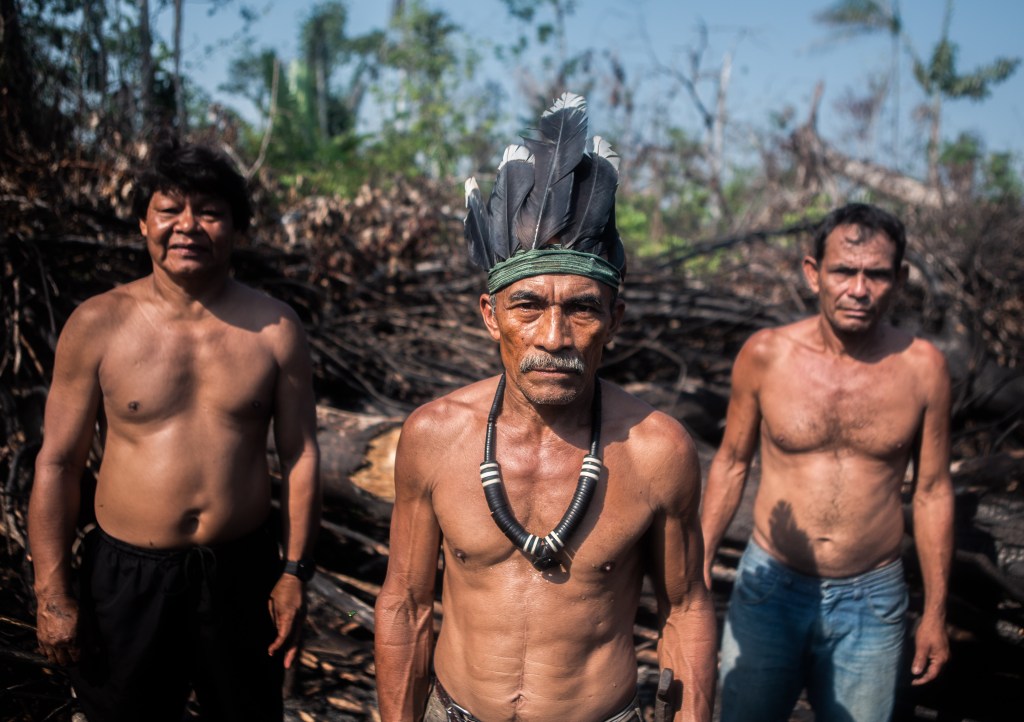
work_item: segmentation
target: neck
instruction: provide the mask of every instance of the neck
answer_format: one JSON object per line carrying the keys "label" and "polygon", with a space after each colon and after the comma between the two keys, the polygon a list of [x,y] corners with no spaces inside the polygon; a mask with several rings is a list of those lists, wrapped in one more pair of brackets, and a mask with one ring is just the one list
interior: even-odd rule
{"label": "neck", "polygon": [[837,356],[849,357],[855,359],[862,359],[873,356],[884,347],[887,330],[884,322],[880,321],[868,330],[858,333],[845,333],[834,328],[823,315],[819,315],[819,331],[826,351]]}
{"label": "neck", "polygon": [[168,306],[184,311],[192,309],[207,308],[223,295],[231,281],[226,272],[197,277],[182,278],[170,276],[156,267],[151,276],[154,296]]}
{"label": "neck", "polygon": [[595,377],[591,377],[588,382],[572,401],[562,404],[541,404],[530,400],[516,384],[507,382],[502,405],[502,416],[524,430],[532,431],[539,434],[554,433],[561,435],[583,428],[589,428],[591,424],[591,410],[596,384],[601,382]]}

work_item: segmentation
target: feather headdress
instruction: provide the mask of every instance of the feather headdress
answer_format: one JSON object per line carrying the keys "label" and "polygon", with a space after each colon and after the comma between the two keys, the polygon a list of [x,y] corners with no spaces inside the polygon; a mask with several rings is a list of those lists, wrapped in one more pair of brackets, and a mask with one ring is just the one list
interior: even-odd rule
{"label": "feather headdress", "polygon": [[566,92],[541,116],[538,126],[523,135],[524,145],[508,145],[498,168],[494,187],[486,206],[475,177],[465,183],[467,214],[464,227],[471,261],[489,273],[488,287],[492,293],[523,277],[548,273],[574,273],[589,276],[617,288],[625,269],[625,253],[614,222],[614,202],[618,179],[618,158],[608,142],[596,135],[588,149],[586,100],[581,96]]}

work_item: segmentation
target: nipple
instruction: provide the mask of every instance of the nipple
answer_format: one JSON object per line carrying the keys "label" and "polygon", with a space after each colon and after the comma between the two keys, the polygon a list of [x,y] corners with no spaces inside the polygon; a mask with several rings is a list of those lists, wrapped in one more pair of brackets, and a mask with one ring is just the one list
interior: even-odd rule
{"label": "nipple", "polygon": [[132,400],[127,405],[129,410],[134,413],[138,411],[140,407],[140,402]]}

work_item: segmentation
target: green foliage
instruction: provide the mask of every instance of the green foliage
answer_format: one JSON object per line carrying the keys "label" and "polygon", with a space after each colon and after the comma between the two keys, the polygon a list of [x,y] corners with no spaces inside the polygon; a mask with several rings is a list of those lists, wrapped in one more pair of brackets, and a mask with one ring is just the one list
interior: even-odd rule
{"label": "green foliage", "polygon": [[1020,64],[1020,58],[999,58],[966,74],[957,73],[956,58],[959,49],[957,45],[944,37],[934,48],[931,57],[927,63],[916,59],[913,66],[914,77],[928,95],[940,94],[951,99],[968,98],[974,100],[980,100],[989,96],[993,86],[1009,78]]}
{"label": "green foliage", "polygon": [[954,142],[946,143],[941,150],[940,161],[948,181],[962,191],[975,192],[983,198],[1002,203],[1019,203],[1024,195],[1024,182],[1014,166],[1015,156],[1006,152],[986,154],[983,141],[978,135],[963,132]]}
{"label": "green foliage", "polygon": [[473,83],[477,56],[473,50],[459,51],[459,28],[444,13],[429,10],[420,2],[414,0],[392,22],[392,32],[382,55],[390,82],[380,84],[374,89],[385,114],[376,141],[366,148],[376,175],[385,177],[396,174],[422,174],[443,178],[453,176],[467,158],[478,162],[481,147],[494,145],[492,132],[497,123],[500,95],[477,93]]}
{"label": "green foliage", "polygon": [[[140,15],[139,3],[126,0],[94,0],[90,2],[25,0],[20,5],[19,23],[32,61],[35,89],[40,106],[58,109],[70,120],[73,130],[93,140],[109,135],[130,135],[143,129],[149,119],[143,117],[142,98]],[[165,49],[154,58],[154,78],[158,80],[156,98],[162,111],[172,113],[174,104],[170,70],[170,55]]]}
{"label": "green foliage", "polygon": [[1004,152],[990,154],[983,168],[984,187],[986,195],[994,200],[1011,204],[1020,205],[1024,199],[1024,182],[1018,169],[1014,167],[1015,161],[1019,161],[1013,154]]}
{"label": "green foliage", "polygon": [[[359,107],[369,84],[379,73],[383,32],[377,31],[354,37],[346,36],[347,8],[337,0],[316,5],[299,29],[300,57],[285,62],[271,49],[245,50],[230,63],[230,79],[221,89],[251,101],[271,126],[265,162],[275,169],[286,186],[306,192],[351,193],[364,179],[363,167],[354,157],[362,141],[356,132]],[[250,129],[245,135],[250,156],[255,157],[264,139],[264,130]]]}
{"label": "green foliage", "polygon": [[897,7],[880,3],[875,0],[840,0],[827,9],[814,16],[817,21],[833,27],[845,35],[871,34],[881,31],[894,35],[900,35],[902,31],[902,23]]}
{"label": "green foliage", "polygon": [[928,146],[929,180],[937,183],[938,174],[941,116],[942,100],[972,99],[976,101],[985,99],[991,94],[993,87],[1009,78],[1020,64],[1020,58],[1000,57],[969,72],[960,71],[957,67],[958,45],[950,40],[953,0],[946,0],[941,35],[927,59],[916,52],[903,25],[897,0],[838,0],[830,8],[815,16],[817,20],[835,29],[840,36],[849,36],[885,33],[907,51],[912,59],[913,77],[928,99],[928,118],[931,125],[931,135]]}
{"label": "green foliage", "polygon": [[[832,199],[828,195],[819,193],[815,195],[812,201],[799,210],[794,211],[782,214],[782,225],[787,226],[793,226],[808,223],[816,223],[831,211],[835,205],[836,199]],[[785,242],[791,239],[784,239]]]}

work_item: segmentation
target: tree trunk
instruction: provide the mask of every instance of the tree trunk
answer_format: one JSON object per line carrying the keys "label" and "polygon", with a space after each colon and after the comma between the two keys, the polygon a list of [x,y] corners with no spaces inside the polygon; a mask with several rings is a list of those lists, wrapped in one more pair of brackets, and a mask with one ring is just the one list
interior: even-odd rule
{"label": "tree trunk", "polygon": [[939,188],[939,151],[941,131],[941,93],[936,89],[930,108],[930,131],[927,151],[928,167],[927,183],[934,188]]}
{"label": "tree trunk", "polygon": [[0,145],[0,150],[13,148],[23,132],[36,137],[42,132],[41,124],[30,122],[33,115],[33,76],[25,51],[16,0],[0,0],[0,87],[4,100],[0,105],[0,125],[3,141]]}
{"label": "tree trunk", "polygon": [[179,135],[183,137],[187,130],[187,118],[181,70],[183,11],[183,0],[175,0],[174,7],[174,47],[173,51],[174,59],[174,87],[176,108],[177,128]]}
{"label": "tree trunk", "polygon": [[150,15],[149,0],[140,0],[139,7],[140,60],[141,120],[141,126],[144,133],[150,128],[153,121],[153,78],[152,37],[150,29]]}

